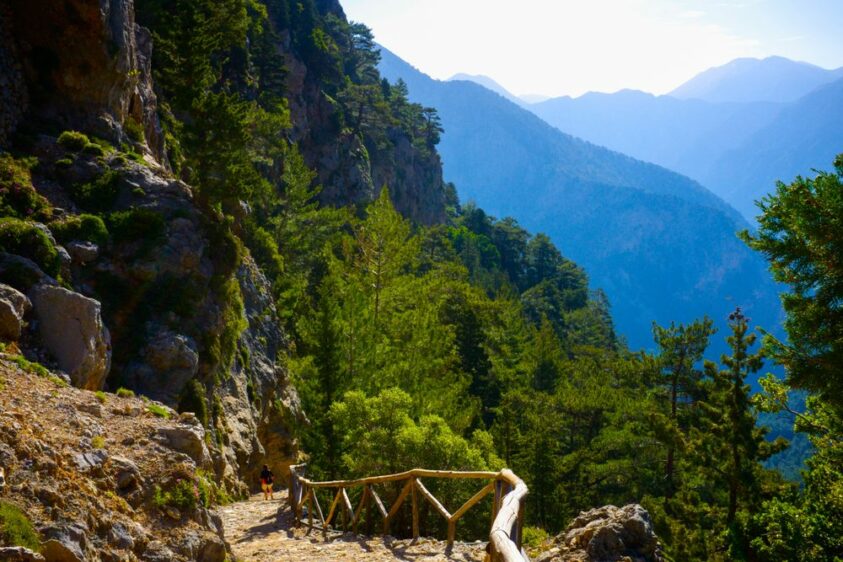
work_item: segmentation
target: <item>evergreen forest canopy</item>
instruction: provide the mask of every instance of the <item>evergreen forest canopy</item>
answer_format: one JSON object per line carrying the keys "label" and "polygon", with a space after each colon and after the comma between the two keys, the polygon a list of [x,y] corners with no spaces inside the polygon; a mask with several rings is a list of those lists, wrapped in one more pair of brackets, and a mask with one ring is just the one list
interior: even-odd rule
{"label": "evergreen forest canopy", "polygon": [[[578,511],[606,504],[642,503],[652,514],[668,554],[675,560],[832,560],[843,557],[841,338],[843,164],[813,180],[799,178],[762,202],[759,232],[742,234],[746,242],[768,258],[776,278],[791,288],[784,300],[789,341],[759,340],[750,320],[738,308],[728,320],[729,333],[715,333],[711,319],[653,327],[654,354],[630,352],[614,332],[607,297],[589,290],[586,272],[561,254],[546,235],[527,232],[514,218],[494,218],[472,204],[461,205],[449,186],[446,221],[430,226],[415,224],[396,211],[387,185],[368,205],[333,206],[320,204],[320,187],[292,138],[286,60],[277,44],[286,44],[334,103],[336,132],[356,136],[370,154],[394,142],[389,131],[399,130],[420,154],[433,154],[442,130],[435,110],[408,101],[406,84],[383,81],[377,70],[379,54],[365,25],[349,23],[325,0],[136,0],[138,22],[150,28],[155,40],[153,67],[173,171],[194,186],[204,210],[218,221],[224,263],[217,290],[226,295],[234,336],[242,326],[242,298],[232,274],[247,251],[269,277],[292,344],[289,362],[311,424],[300,430],[314,478],[350,477],[395,472],[415,467],[462,470],[512,468],[529,485],[527,516],[533,537],[561,530]],[[808,434],[815,448],[799,486],[761,464],[787,444],[768,440],[757,416],[763,411],[791,411],[798,430]],[[752,396],[746,379],[774,362],[786,366],[788,380],[764,379],[765,394]],[[703,360],[713,338],[725,339],[729,350],[717,363]],[[797,412],[787,400],[791,387],[809,392],[806,408]],[[453,482],[440,497],[461,498],[472,492]],[[468,520],[461,532],[473,538],[488,522]],[[21,161],[4,156],[3,169],[23,174]],[[3,215],[18,214],[18,203],[3,196]],[[237,347],[222,340],[216,352],[229,357]],[[423,525],[433,533],[437,521],[431,513]]]}

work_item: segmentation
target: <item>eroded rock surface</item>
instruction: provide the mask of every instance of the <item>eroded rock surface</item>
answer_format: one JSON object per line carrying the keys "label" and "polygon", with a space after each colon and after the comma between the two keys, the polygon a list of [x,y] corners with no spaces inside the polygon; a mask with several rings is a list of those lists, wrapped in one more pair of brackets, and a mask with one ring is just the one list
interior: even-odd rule
{"label": "eroded rock surface", "polygon": [[48,351],[58,360],[60,368],[69,374],[75,386],[90,390],[98,390],[102,388],[111,365],[111,343],[109,333],[102,320],[100,302],[61,287],[46,285],[38,285],[31,292],[32,299],[41,337]]}
{"label": "eroded rock surface", "polygon": [[535,558],[535,562],[663,562],[658,540],[648,512],[639,504],[631,504],[620,508],[610,505],[580,513],[570,524],[567,529],[556,537],[549,549]]}
{"label": "eroded rock surface", "polygon": [[195,431],[195,422],[182,417],[166,419],[155,414],[142,399],[111,394],[96,396],[93,392],[58,386],[50,379],[25,372],[12,363],[0,357],[0,463],[5,468],[7,484],[3,499],[20,507],[32,521],[44,544],[44,558],[25,557],[20,560],[74,561],[128,561],[150,560],[222,562],[230,556],[218,518],[199,501],[184,501],[185,495],[172,496],[180,488],[192,496],[200,481],[199,466],[190,458],[157,441],[160,435]]}

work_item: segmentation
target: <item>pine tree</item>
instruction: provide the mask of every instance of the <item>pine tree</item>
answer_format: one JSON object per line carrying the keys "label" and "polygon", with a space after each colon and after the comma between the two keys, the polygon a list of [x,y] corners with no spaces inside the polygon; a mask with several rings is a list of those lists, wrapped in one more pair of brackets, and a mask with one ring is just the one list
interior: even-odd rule
{"label": "pine tree", "polygon": [[758,337],[749,328],[749,320],[738,307],[729,317],[729,325],[732,333],[727,339],[732,354],[721,356],[722,369],[718,369],[711,361],[705,364],[706,373],[713,383],[712,394],[705,405],[706,415],[701,431],[701,470],[710,474],[712,481],[721,483],[727,494],[725,524],[729,530],[729,545],[734,557],[743,558],[747,557],[747,544],[738,524],[738,512],[746,512],[758,506],[762,499],[764,476],[761,462],[785,447],[787,443],[779,440],[771,444],[763,438],[769,429],[757,426],[757,414],[752,405],[747,378],[763,368],[764,350],[751,351]]}
{"label": "pine tree", "polygon": [[671,323],[668,328],[663,328],[654,323],[653,328],[654,339],[659,351],[658,359],[662,376],[662,386],[666,388],[668,393],[669,409],[667,456],[665,464],[665,497],[670,498],[675,493],[676,451],[682,440],[683,431],[687,431],[687,421],[679,410],[688,410],[699,395],[700,383],[703,373],[694,366],[701,361],[704,353],[708,346],[710,336],[716,331],[711,320],[705,317],[688,325]]}

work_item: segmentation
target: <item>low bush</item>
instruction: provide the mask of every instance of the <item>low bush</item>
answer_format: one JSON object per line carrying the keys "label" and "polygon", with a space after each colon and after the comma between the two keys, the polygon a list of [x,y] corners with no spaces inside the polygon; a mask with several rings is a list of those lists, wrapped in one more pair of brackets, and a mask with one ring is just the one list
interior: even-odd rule
{"label": "low bush", "polygon": [[194,511],[201,501],[198,485],[192,481],[179,478],[164,491],[160,486],[156,486],[153,501],[154,505],[160,509],[168,506],[177,508],[181,511],[191,512]]}
{"label": "low bush", "polygon": [[47,200],[36,191],[32,184],[30,169],[37,163],[37,159],[16,159],[7,154],[0,155],[0,216],[10,216],[20,218],[32,218],[39,220],[48,217],[51,213],[51,208]]}
{"label": "low bush", "polygon": [[72,186],[70,190],[72,196],[75,202],[81,207],[86,210],[99,213],[106,212],[112,209],[119,192],[119,187],[118,185],[120,174],[113,170],[107,170],[100,176],[94,180],[88,183]]}
{"label": "low bush", "polygon": [[48,226],[59,243],[65,244],[74,240],[87,241],[102,245],[108,241],[109,234],[105,224],[100,217],[88,214],[74,215],[52,223]]}
{"label": "low bush", "polygon": [[97,449],[103,449],[105,446],[105,438],[101,435],[96,435],[91,440],[91,444],[92,448]]}
{"label": "low bush", "polygon": [[56,377],[50,373],[48,369],[39,363],[30,361],[21,355],[15,355],[8,358],[20,368],[26,372],[47,378]]}
{"label": "low bush", "polygon": [[186,386],[179,401],[178,410],[181,412],[193,412],[201,422],[203,426],[207,427],[209,423],[209,411],[204,387],[198,380],[192,379]]}
{"label": "low bush", "polygon": [[82,148],[82,153],[94,156],[98,156],[100,157],[105,156],[105,150],[100,145],[93,143],[88,143]]}
{"label": "low bush", "polygon": [[107,394],[103,391],[95,391],[95,396],[100,403],[105,403],[107,400]]}
{"label": "low bush", "polygon": [[125,243],[140,240],[144,241],[144,245],[158,245],[165,233],[165,222],[163,216],[154,210],[143,208],[134,208],[129,210],[112,213],[109,217],[109,225],[114,241],[118,243]]}
{"label": "low bush", "polygon": [[127,389],[123,387],[119,387],[116,393],[117,396],[123,398],[131,398],[135,397],[135,393],[131,390]]}
{"label": "low bush", "polygon": [[6,501],[0,501],[0,540],[4,546],[21,546],[37,552],[40,551],[40,539],[32,523],[24,512],[14,504]]}
{"label": "low bush", "polygon": [[60,259],[57,251],[47,234],[37,227],[33,223],[13,218],[2,218],[0,222],[0,250],[28,258],[34,262],[46,273],[54,277],[58,275],[60,267]]}
{"label": "low bush", "polygon": [[145,136],[143,126],[136,120],[133,117],[129,116],[123,124],[123,128],[128,137],[133,141],[141,143],[145,142]]}
{"label": "low bush", "polygon": [[147,405],[147,410],[154,415],[160,418],[169,419],[171,415],[169,410],[162,406],[158,404],[151,403]]}
{"label": "low bush", "polygon": [[82,150],[86,145],[90,144],[89,138],[83,133],[76,131],[64,131],[58,138],[58,143],[67,150],[76,151]]}

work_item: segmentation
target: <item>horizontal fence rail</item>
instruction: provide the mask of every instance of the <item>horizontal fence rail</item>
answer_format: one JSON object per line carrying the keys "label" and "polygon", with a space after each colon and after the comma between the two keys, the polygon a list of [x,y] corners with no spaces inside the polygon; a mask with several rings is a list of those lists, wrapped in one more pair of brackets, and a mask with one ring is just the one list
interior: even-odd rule
{"label": "horizontal fence rail", "polygon": [[[400,473],[349,480],[311,481],[305,477],[306,464],[290,466],[289,503],[297,525],[302,525],[304,507],[306,507],[308,529],[321,529],[326,540],[331,523],[340,519],[342,529],[357,532],[364,511],[377,512],[383,521],[382,533],[386,535],[408,496],[412,506],[412,538],[417,539],[420,533],[419,506],[422,497],[448,524],[447,543],[450,551],[455,539],[457,522],[474,506],[488,495],[493,494],[491,530],[489,536],[491,562],[529,562],[529,558],[522,547],[522,531],[524,511],[524,500],[529,488],[508,468],[498,472],[476,471],[451,471],[416,469]],[[487,480],[486,484],[457,510],[452,513],[423,485],[422,478],[439,479]],[[404,482],[393,505],[388,508],[374,489],[375,484]],[[321,489],[336,490],[326,516],[322,509],[315,491]],[[351,502],[347,489],[362,487],[362,492],[356,508]]]}

